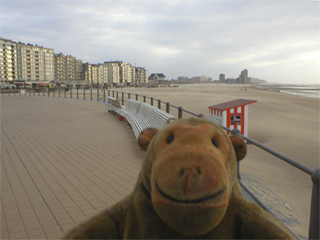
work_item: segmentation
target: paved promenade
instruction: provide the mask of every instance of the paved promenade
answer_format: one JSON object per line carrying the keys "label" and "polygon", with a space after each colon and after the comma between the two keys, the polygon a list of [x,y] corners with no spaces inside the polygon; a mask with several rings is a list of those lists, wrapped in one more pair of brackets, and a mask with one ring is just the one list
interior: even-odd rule
{"label": "paved promenade", "polygon": [[1,239],[58,239],[73,226],[116,202],[131,192],[135,184],[144,155],[140,149],[129,126],[123,122],[119,122],[117,118],[107,112],[107,106],[103,103],[87,100],[37,96],[5,96],[0,96],[1,106]]}

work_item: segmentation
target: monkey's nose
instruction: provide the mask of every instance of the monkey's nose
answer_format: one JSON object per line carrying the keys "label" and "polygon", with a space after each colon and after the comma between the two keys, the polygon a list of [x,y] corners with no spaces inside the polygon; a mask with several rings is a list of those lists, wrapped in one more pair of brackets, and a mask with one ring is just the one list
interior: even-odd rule
{"label": "monkey's nose", "polygon": [[181,178],[187,175],[201,175],[201,171],[199,167],[195,168],[182,168],[180,172],[180,176]]}

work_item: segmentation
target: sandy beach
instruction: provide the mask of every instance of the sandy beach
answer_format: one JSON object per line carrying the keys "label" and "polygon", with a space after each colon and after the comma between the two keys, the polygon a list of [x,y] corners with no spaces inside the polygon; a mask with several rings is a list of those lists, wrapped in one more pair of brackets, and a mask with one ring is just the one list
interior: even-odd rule
{"label": "sandy beach", "polygon": [[[183,108],[192,112],[205,114],[206,119],[209,115],[209,106],[241,98],[244,99],[257,100],[257,103],[249,105],[249,125],[248,136],[253,139],[313,169],[319,168],[319,98],[301,97],[279,92],[238,85],[206,84],[204,85],[182,85],[172,88],[137,88],[123,89],[122,91],[141,95],[150,96]],[[275,214],[281,219],[296,233],[304,237],[308,236],[309,217],[312,185],[310,176],[254,146],[249,144],[247,157],[241,163],[240,168],[243,182],[255,193],[259,196],[268,207],[274,210]],[[173,109],[171,114],[175,114]]]}

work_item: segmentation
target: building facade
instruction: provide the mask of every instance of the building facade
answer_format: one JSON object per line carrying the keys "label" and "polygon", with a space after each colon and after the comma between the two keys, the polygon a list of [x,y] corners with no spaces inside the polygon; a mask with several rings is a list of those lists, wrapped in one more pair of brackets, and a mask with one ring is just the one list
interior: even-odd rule
{"label": "building facade", "polygon": [[148,83],[148,71],[144,68],[140,67],[136,67],[134,68],[135,70],[135,84],[133,85],[140,85],[140,86]]}
{"label": "building facade", "polygon": [[239,76],[239,83],[243,84],[247,84],[248,82],[248,70],[246,69],[244,69]]}
{"label": "building facade", "polygon": [[33,81],[50,81],[54,80],[55,75],[54,66],[54,53],[53,49],[45,48],[44,47],[30,44],[19,43],[17,44],[18,70],[18,80]]}
{"label": "building facade", "polygon": [[10,81],[17,80],[18,78],[18,71],[17,52],[17,43],[13,42],[10,40],[4,39],[0,39],[0,81]]}
{"label": "building facade", "polygon": [[76,59],[75,57],[68,55],[64,55],[63,53],[59,53],[54,55],[55,71],[55,80],[61,81],[65,81],[74,82],[83,81],[82,72],[82,60]]}
{"label": "building facade", "polygon": [[220,75],[219,73],[219,82],[224,83],[225,83],[225,74],[221,73]]}
{"label": "building facade", "polygon": [[62,53],[55,54],[53,49],[35,45],[22,43],[21,42],[17,43],[6,39],[0,38],[0,82],[17,80],[30,81],[53,81],[74,82],[85,81],[89,84],[97,84],[101,86],[106,84],[118,86],[131,86],[139,84],[147,83],[148,72],[145,68],[135,67],[128,63],[121,61],[112,61],[99,64],[82,63],[82,61],[70,55],[65,55]]}

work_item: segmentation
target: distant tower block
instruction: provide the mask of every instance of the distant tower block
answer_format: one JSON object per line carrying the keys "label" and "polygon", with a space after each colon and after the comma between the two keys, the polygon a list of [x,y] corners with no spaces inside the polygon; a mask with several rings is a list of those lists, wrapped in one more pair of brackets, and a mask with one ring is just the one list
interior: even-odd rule
{"label": "distant tower block", "polygon": [[209,113],[211,121],[219,124],[231,129],[238,129],[243,136],[248,136],[248,105],[257,102],[256,100],[237,99],[229,102],[222,103],[217,105],[209,106]]}

